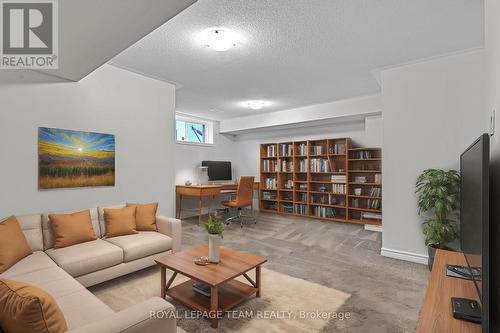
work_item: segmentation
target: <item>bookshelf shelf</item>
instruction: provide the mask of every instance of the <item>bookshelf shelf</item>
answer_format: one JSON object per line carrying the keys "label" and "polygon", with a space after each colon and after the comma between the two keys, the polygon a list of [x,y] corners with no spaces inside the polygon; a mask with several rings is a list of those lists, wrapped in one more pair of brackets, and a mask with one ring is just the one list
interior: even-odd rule
{"label": "bookshelf shelf", "polygon": [[268,192],[260,201],[261,210],[273,213],[308,217],[337,222],[371,224],[381,225],[381,215],[369,215],[380,214],[382,210],[381,157],[381,148],[352,148],[352,142],[350,138],[334,138],[332,139],[308,140],[291,142],[269,143],[260,145],[260,180],[262,185],[261,193]]}

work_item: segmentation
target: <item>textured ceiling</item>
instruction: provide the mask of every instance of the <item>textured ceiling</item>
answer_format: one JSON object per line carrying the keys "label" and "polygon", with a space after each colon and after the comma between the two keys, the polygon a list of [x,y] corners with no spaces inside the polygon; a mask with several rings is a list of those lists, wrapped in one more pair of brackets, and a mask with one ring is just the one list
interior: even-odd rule
{"label": "textured ceiling", "polygon": [[[483,0],[251,0],[200,0],[112,60],[112,64],[177,84],[177,111],[222,119],[290,108],[380,92],[380,87],[371,72],[377,69],[443,54],[483,46]],[[201,45],[198,38],[201,31],[212,26],[222,26],[233,30],[241,35],[243,40],[237,47],[221,54]],[[247,108],[241,102],[251,99],[266,99],[272,104],[258,112]]]}

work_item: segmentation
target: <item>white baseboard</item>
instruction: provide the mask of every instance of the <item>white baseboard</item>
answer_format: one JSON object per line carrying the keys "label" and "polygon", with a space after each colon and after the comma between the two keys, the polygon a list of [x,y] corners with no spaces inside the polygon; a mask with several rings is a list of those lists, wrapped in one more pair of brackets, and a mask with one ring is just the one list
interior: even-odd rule
{"label": "white baseboard", "polygon": [[370,231],[381,232],[383,231],[382,226],[373,225],[369,224],[365,224],[364,227],[364,229]]}
{"label": "white baseboard", "polygon": [[427,264],[428,258],[428,257],[429,256],[420,254],[403,251],[390,249],[386,248],[382,248],[381,251],[381,255],[384,256],[396,259],[408,261],[417,263],[422,264]]}

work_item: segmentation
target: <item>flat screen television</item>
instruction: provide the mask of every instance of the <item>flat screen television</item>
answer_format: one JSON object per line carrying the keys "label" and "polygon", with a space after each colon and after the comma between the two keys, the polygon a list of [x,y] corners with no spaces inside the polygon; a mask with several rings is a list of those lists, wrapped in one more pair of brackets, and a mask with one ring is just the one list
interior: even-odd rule
{"label": "flat screen television", "polygon": [[473,280],[480,300],[482,313],[482,328],[483,333],[488,333],[492,332],[490,325],[490,241],[489,243],[490,231],[489,200],[489,171],[490,161],[489,134],[484,134],[462,153],[460,160],[461,185],[460,226],[461,249],[466,260],[469,269],[479,269],[481,273],[480,277],[476,276]]}
{"label": "flat screen television", "polygon": [[202,161],[202,166],[208,167],[208,172],[209,182],[229,181],[233,180],[232,179],[232,169],[231,162],[225,161]]}

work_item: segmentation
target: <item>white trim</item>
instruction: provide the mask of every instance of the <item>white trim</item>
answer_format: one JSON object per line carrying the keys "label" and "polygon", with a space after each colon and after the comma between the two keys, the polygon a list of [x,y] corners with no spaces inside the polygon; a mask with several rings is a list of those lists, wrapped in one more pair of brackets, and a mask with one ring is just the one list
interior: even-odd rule
{"label": "white trim", "polygon": [[185,145],[199,146],[204,147],[215,147],[215,144],[211,143],[201,143],[197,142],[183,141],[176,140],[176,144]]}
{"label": "white trim", "polygon": [[125,70],[145,77],[164,82],[174,85],[176,90],[177,90],[183,87],[183,85],[177,82],[167,80],[159,76],[152,74],[147,73],[139,70],[133,69],[129,67],[124,65],[118,64],[110,60],[107,64],[123,70]]}
{"label": "white trim", "polygon": [[403,260],[426,265],[428,260],[428,256],[420,254],[409,252],[397,250],[385,248],[381,248],[381,255],[387,257],[396,259]]}

